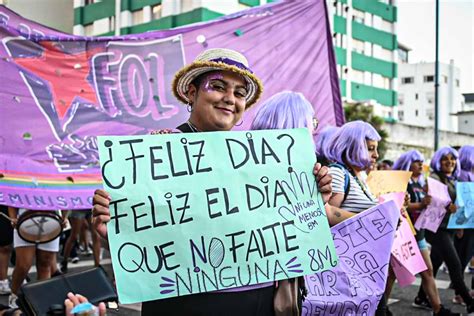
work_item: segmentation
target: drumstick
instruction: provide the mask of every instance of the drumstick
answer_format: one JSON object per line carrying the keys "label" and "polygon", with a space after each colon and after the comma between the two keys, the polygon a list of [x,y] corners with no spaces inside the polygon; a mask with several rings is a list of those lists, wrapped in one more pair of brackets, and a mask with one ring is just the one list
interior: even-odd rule
{"label": "drumstick", "polygon": [[1,212],[0,211],[0,215],[1,215],[5,218],[11,222],[14,222],[12,221],[14,220],[5,214]]}

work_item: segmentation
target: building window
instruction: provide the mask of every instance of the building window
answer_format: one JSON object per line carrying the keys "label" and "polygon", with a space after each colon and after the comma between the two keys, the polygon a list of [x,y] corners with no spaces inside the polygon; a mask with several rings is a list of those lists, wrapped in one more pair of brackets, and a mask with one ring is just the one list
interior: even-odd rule
{"label": "building window", "polygon": [[446,75],[442,75],[442,81],[447,84],[448,82],[448,77]]}
{"label": "building window", "polygon": [[433,82],[434,80],[434,76],[432,75],[427,75],[429,76],[424,76],[424,82]]}
{"label": "building window", "polygon": [[415,110],[415,116],[418,116],[418,110]]}
{"label": "building window", "polygon": [[460,80],[458,79],[455,80],[456,86],[457,87],[461,86],[460,85]]}
{"label": "building window", "polygon": [[161,12],[162,8],[161,4],[157,5],[154,5],[152,8],[152,18],[153,20],[160,19],[161,17]]}
{"label": "building window", "polygon": [[434,93],[432,92],[428,92],[426,95],[427,102],[430,104],[433,104],[434,102]]}
{"label": "building window", "polygon": [[353,15],[352,17],[353,21],[357,22],[361,24],[364,24],[365,17],[365,13],[361,11],[354,9],[353,10]]}
{"label": "building window", "polygon": [[144,19],[144,15],[143,10],[139,10],[132,12],[132,25],[138,25],[143,23]]}
{"label": "building window", "polygon": [[403,121],[404,119],[404,111],[400,111],[399,109],[398,113],[398,117],[400,121]]}
{"label": "building window", "polygon": [[354,39],[352,41],[352,50],[358,53],[363,54],[364,54],[364,50],[365,46],[364,42]]}
{"label": "building window", "polygon": [[403,94],[398,94],[398,102],[399,106],[403,106],[404,102],[404,98]]}
{"label": "building window", "polygon": [[93,36],[94,34],[94,28],[93,23],[89,23],[91,24],[84,25],[84,32],[85,36]]}
{"label": "building window", "polygon": [[414,77],[403,77],[401,78],[402,84],[410,84],[414,83]]}
{"label": "building window", "polygon": [[415,94],[415,99],[418,100],[418,93]]}

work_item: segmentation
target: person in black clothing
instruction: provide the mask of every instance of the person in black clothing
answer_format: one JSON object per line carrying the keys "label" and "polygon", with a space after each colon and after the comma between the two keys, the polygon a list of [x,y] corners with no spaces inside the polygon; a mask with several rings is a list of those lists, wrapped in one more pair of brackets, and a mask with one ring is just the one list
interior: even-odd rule
{"label": "person in black clothing", "polygon": [[[431,203],[431,198],[426,192],[425,180],[423,176],[423,165],[424,157],[418,150],[411,150],[401,155],[396,161],[393,166],[393,170],[400,170],[411,171],[412,174],[408,184],[407,191],[410,197],[407,209],[412,222],[416,222],[417,219],[422,210],[426,208]],[[433,275],[433,269],[429,251],[425,236],[425,229],[416,230],[415,238],[423,258],[428,269],[420,273],[422,281],[422,287],[427,295],[429,300],[422,300],[417,296],[412,306],[420,308],[433,309],[433,315],[453,315],[452,312],[441,304],[439,293]]]}
{"label": "person in black clothing", "polygon": [[[457,181],[460,171],[460,167],[458,159],[458,152],[454,149],[450,147],[444,147],[435,152],[430,165],[432,170],[431,177],[447,185],[449,194],[451,198],[451,202],[446,208],[447,211],[436,233],[426,230],[426,239],[432,246],[430,255],[433,266],[433,274],[436,275],[442,263],[445,262],[454,288],[459,294],[465,302],[468,313],[474,313],[474,302],[465,283],[460,259],[455,249],[453,239],[455,231],[447,228],[450,214],[455,213],[457,208],[455,204],[456,196],[455,182]],[[421,300],[426,299],[426,295],[421,286],[417,297]]]}
{"label": "person in black clothing", "polygon": [[[173,82],[173,91],[178,100],[188,105],[188,109],[191,113],[188,121],[176,128],[183,133],[217,131],[229,131],[240,121],[244,112],[257,101],[262,91],[261,83],[248,68],[247,60],[240,53],[225,49],[210,49],[199,55],[194,62],[178,71]],[[142,315],[215,315],[274,315],[273,299],[274,291],[273,282],[229,290],[225,292],[203,293],[146,302],[142,303]],[[103,190],[97,190],[94,195],[93,206],[94,225],[100,235],[105,238],[107,234],[106,224],[110,219],[108,194]],[[316,163],[314,171],[324,202],[326,202],[331,194],[331,177],[327,175],[328,169]],[[170,130],[157,132],[167,134]]]}

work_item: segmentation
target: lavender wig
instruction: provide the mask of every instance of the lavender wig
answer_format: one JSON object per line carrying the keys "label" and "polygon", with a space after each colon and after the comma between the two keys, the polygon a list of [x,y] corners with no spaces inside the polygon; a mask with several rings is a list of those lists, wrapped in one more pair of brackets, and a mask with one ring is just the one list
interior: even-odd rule
{"label": "lavender wig", "polygon": [[473,181],[474,183],[474,171],[473,173],[474,165],[474,146],[470,145],[464,145],[459,151],[459,159],[461,171],[460,170],[460,175],[458,180],[463,181]]}
{"label": "lavender wig", "polygon": [[331,142],[332,137],[334,136],[339,128],[334,126],[326,126],[319,134],[315,140],[316,146],[316,150],[317,156],[327,160],[328,157],[329,145]]}
{"label": "lavender wig", "polygon": [[461,169],[465,171],[471,172],[474,167],[474,146],[468,145],[461,147],[459,151],[459,160]]}
{"label": "lavender wig", "polygon": [[424,156],[417,150],[410,150],[410,151],[403,153],[395,162],[392,168],[394,170],[402,170],[409,171],[412,163],[418,161],[424,162]]}
{"label": "lavender wig", "polygon": [[302,128],[306,127],[313,117],[314,113],[314,110],[310,102],[300,93],[289,91],[284,91],[274,95],[261,104],[250,127],[251,130],[276,129],[281,129]]}
{"label": "lavender wig", "polygon": [[347,123],[340,128],[333,137],[330,146],[327,158],[338,163],[365,169],[369,167],[371,162],[368,152],[366,141],[368,140],[375,141],[380,141],[381,137],[372,125],[362,121],[354,121]]}
{"label": "lavender wig", "polygon": [[447,146],[448,147],[444,147],[437,150],[431,160],[430,166],[433,171],[437,173],[442,173],[441,168],[441,162],[442,158],[450,154],[456,159],[456,166],[453,173],[453,176],[456,180],[459,176],[460,172],[460,163],[458,157],[459,157],[458,153],[454,148]]}

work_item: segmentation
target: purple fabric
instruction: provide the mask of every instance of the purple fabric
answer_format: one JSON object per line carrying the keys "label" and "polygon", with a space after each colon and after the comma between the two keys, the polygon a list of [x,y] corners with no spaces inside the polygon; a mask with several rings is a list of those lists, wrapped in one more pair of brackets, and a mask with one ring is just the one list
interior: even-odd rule
{"label": "purple fabric", "polygon": [[[173,96],[170,87],[175,72],[207,48],[231,48],[244,54],[249,61],[250,67],[265,85],[261,102],[279,91],[288,90],[301,92],[312,103],[320,121],[319,128],[329,125],[342,125],[344,121],[330,29],[324,1],[285,1],[254,8],[207,22],[166,30],[115,37],[84,37],[65,34],[25,19],[0,5],[0,71],[4,79],[0,87],[0,103],[2,107],[0,118],[0,180],[0,204],[36,209],[85,209],[91,206],[91,196],[94,190],[101,187],[96,139],[97,135],[123,135],[146,134],[153,130],[175,127],[188,119],[189,113]],[[258,107],[258,103],[245,114],[243,124],[235,129],[248,130]],[[195,40],[198,35],[204,35],[207,39],[203,46]],[[240,29],[241,37],[234,34]]]}

